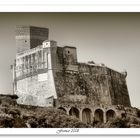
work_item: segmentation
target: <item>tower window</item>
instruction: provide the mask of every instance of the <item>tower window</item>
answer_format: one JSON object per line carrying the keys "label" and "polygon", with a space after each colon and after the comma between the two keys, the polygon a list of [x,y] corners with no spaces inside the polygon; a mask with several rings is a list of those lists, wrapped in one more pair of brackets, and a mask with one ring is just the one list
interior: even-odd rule
{"label": "tower window", "polygon": [[68,55],[70,52],[71,51],[68,51]]}
{"label": "tower window", "polygon": [[27,40],[24,41],[27,42]]}

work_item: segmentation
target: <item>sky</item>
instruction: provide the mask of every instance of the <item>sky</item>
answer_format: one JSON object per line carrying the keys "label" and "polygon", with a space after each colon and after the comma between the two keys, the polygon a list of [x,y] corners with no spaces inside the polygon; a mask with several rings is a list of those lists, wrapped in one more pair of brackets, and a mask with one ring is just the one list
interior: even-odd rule
{"label": "sky", "polygon": [[0,94],[12,94],[12,73],[9,66],[13,63],[16,56],[15,33],[15,29],[16,25],[30,25],[49,28],[49,39],[57,41],[58,45],[64,47],[62,46],[68,45],[77,47],[77,51],[78,61],[81,62],[93,61],[97,63],[103,63],[107,66],[120,72],[126,70],[128,74],[126,79],[128,87],[131,102],[132,106],[140,108],[140,60],[140,13],[0,13]]}

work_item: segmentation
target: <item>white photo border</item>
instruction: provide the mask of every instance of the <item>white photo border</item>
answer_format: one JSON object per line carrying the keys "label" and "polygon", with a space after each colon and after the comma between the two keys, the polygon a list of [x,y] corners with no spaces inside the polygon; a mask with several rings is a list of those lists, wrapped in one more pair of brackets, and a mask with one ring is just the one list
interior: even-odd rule
{"label": "white photo border", "polygon": [[[1,0],[0,3],[0,12],[140,12],[140,0],[127,0],[127,3],[126,0],[26,0],[22,1],[16,0]],[[140,135],[140,128],[80,128],[76,129],[70,128],[38,128],[34,129],[30,128],[26,129],[27,128],[1,128],[0,135]]]}

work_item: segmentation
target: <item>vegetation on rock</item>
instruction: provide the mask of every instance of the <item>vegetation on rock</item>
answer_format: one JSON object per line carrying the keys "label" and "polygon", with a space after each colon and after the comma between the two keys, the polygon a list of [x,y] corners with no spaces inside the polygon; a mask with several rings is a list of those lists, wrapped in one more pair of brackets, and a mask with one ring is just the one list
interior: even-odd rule
{"label": "vegetation on rock", "polygon": [[3,128],[88,128],[92,126],[85,124],[78,119],[71,116],[66,115],[62,110],[55,109],[50,107],[47,108],[43,107],[35,107],[31,106],[21,105],[16,104],[16,98],[12,99],[12,97],[2,95],[4,96],[0,96],[0,127]]}
{"label": "vegetation on rock", "polygon": [[114,118],[106,123],[95,122],[94,121],[92,125],[86,124],[82,122],[78,119],[74,117],[66,115],[62,110],[60,110],[50,107],[36,107],[24,105],[18,105],[16,102],[16,96],[14,97],[15,96],[0,95],[0,128],[92,128],[90,127],[95,128],[140,128],[140,112],[138,109],[137,112],[137,117],[128,117],[126,116],[122,118]]}

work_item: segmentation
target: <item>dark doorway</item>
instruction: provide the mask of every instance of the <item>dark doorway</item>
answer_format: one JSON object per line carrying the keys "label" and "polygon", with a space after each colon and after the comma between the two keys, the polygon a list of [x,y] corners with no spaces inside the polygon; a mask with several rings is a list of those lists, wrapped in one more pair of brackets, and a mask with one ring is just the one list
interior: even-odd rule
{"label": "dark doorway", "polygon": [[103,122],[103,111],[101,109],[97,109],[95,112],[94,117],[95,115],[95,121],[102,122]]}
{"label": "dark doorway", "polygon": [[82,121],[88,124],[92,123],[91,122],[91,118],[92,114],[90,109],[86,108],[84,110],[83,108],[82,117]]}
{"label": "dark doorway", "polygon": [[72,116],[76,116],[74,117],[79,118],[79,110],[77,108],[73,107],[72,107],[69,112],[69,114]]}
{"label": "dark doorway", "polygon": [[114,117],[115,119],[116,114],[115,116],[115,111],[111,110],[108,110],[106,113],[106,117],[107,121],[112,120]]}

